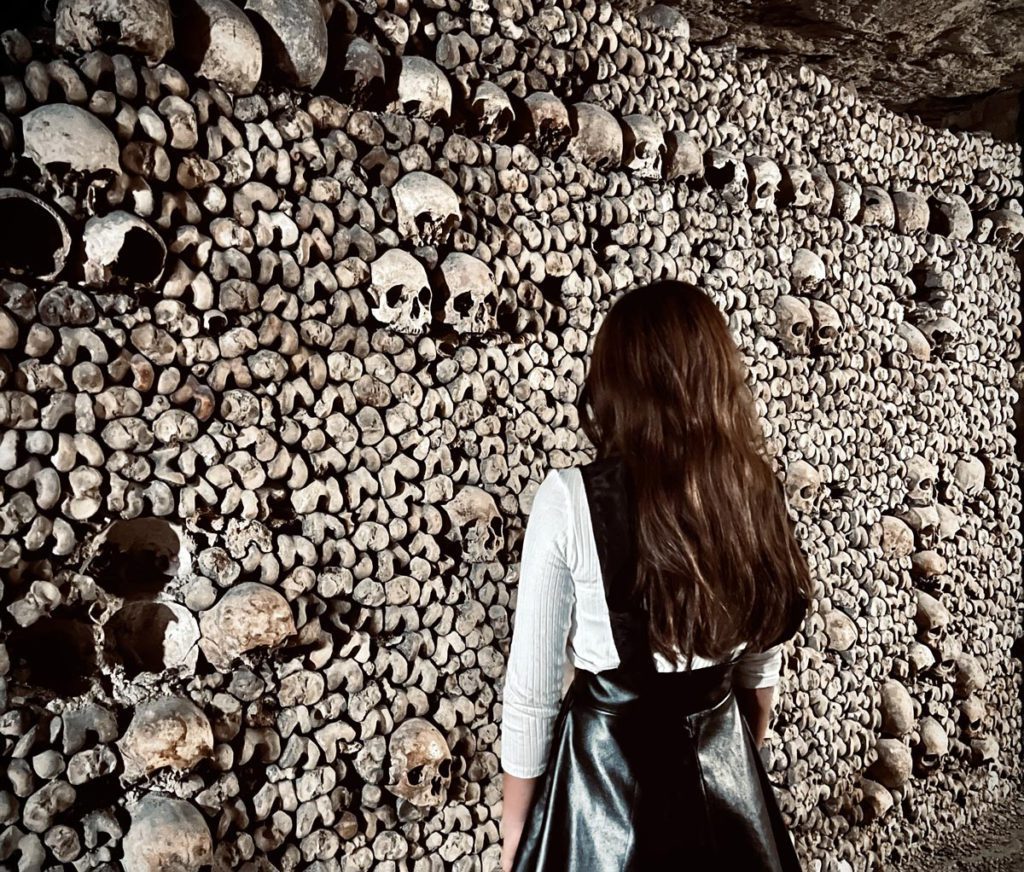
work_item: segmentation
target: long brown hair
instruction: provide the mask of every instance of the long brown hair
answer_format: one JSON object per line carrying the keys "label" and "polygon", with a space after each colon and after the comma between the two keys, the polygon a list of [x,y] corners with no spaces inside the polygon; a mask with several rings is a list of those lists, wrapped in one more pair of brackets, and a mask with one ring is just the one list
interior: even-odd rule
{"label": "long brown hair", "polygon": [[702,290],[686,282],[664,280],[627,291],[609,309],[595,339],[589,370],[577,405],[583,430],[597,449],[597,459],[619,456],[626,466],[635,503],[636,593],[649,608],[651,648],[674,661],[679,652],[723,660],[742,642],[756,652],[795,635],[815,592],[806,560],[796,540],[780,480],[772,469],[742,360],[723,313]]}

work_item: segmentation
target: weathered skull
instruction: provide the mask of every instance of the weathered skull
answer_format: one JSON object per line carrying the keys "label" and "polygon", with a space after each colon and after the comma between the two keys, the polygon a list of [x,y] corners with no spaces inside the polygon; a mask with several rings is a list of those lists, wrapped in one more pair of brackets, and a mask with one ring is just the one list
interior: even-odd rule
{"label": "weathered skull", "polygon": [[666,152],[664,162],[664,172],[666,180],[671,180],[685,176],[702,174],[704,169],[703,156],[698,142],[686,132],[678,130],[665,132]]}
{"label": "weathered skull", "polygon": [[169,0],[60,0],[54,19],[57,46],[75,48],[84,52],[110,46],[115,46],[134,50],[154,64],[159,62],[174,46],[174,30]]}
{"label": "weathered skull", "polygon": [[251,94],[260,80],[262,69],[262,46],[256,29],[241,9],[231,0],[183,0],[180,11],[180,25],[178,29],[178,50],[188,65],[188,71],[217,83],[229,92],[239,95]]}
{"label": "weathered skull", "polygon": [[835,193],[833,200],[832,214],[845,223],[853,222],[860,213],[861,207],[861,196],[860,191],[847,183],[837,179],[834,183]]}
{"label": "weathered skull", "polygon": [[526,109],[528,126],[523,132],[526,142],[536,146],[539,150],[551,153],[556,153],[565,147],[572,135],[572,130],[567,109],[563,102],[551,91],[537,91],[527,95],[523,102]]}
{"label": "weathered skull", "polygon": [[949,739],[944,729],[939,722],[929,715],[921,719],[918,730],[920,735],[920,740],[914,750],[917,764],[916,768],[917,774],[926,776],[938,770],[941,765],[943,759],[949,750]]}
{"label": "weathered skull", "polygon": [[895,228],[897,232],[906,235],[912,235],[921,233],[927,230],[930,218],[930,214],[927,198],[921,193],[909,191],[897,191],[890,195],[895,215]]}
{"label": "weathered skull", "polygon": [[927,337],[914,325],[907,321],[901,321],[897,327],[897,334],[906,341],[908,354],[921,361],[928,361],[931,357],[931,345]]}
{"label": "weathered skull", "polygon": [[415,55],[402,55],[397,88],[397,103],[406,114],[421,117],[431,122],[440,121],[450,118],[452,105],[452,90],[451,85],[441,68],[428,58]]}
{"label": "weathered skull", "polygon": [[895,214],[892,201],[887,192],[878,186],[865,185],[861,193],[861,208],[860,213],[855,220],[863,226],[876,226],[891,229],[895,226]]}
{"label": "weathered skull", "polygon": [[992,222],[991,240],[998,247],[1009,250],[1018,250],[1024,242],[1024,216],[1014,211],[1006,209],[992,211],[988,216]]}
{"label": "weathered skull", "polygon": [[246,0],[244,8],[259,33],[264,53],[264,71],[274,71],[286,84],[299,88],[310,88],[318,83],[327,66],[328,36],[323,10],[318,0]]}
{"label": "weathered skull", "polygon": [[938,519],[938,523],[937,540],[947,539],[951,538],[957,534],[963,525],[961,517],[950,507],[942,503],[937,503],[936,507]]}
{"label": "weathered skull", "polygon": [[84,280],[87,285],[100,288],[134,285],[153,286],[163,273],[166,256],[166,247],[160,236],[146,222],[129,212],[118,210],[101,217],[95,216],[87,221],[82,235],[85,255]]}
{"label": "weathered skull", "polygon": [[939,513],[936,505],[913,506],[905,512],[901,513],[900,517],[916,532],[918,547],[922,549],[931,549],[939,542]]}
{"label": "weathered skull", "polygon": [[881,726],[882,731],[892,736],[902,737],[913,728],[915,721],[912,697],[904,685],[894,679],[887,679],[882,684],[879,693],[881,717],[882,721]]}
{"label": "weathered skull", "polygon": [[781,171],[776,163],[772,159],[759,156],[752,156],[744,159],[747,166],[749,185],[749,205],[752,210],[757,211],[767,210],[774,211],[776,204],[775,199],[782,178]]}
{"label": "weathered skull", "polygon": [[474,256],[461,252],[451,252],[440,265],[440,275],[446,294],[443,321],[460,333],[483,333],[498,328],[499,291],[492,272],[488,265]]}
{"label": "weathered skull", "polygon": [[879,783],[862,775],[858,781],[863,797],[861,805],[864,815],[864,823],[870,823],[884,816],[894,805],[893,794],[885,787]]}
{"label": "weathered skull", "polygon": [[817,165],[810,169],[814,190],[808,208],[815,213],[827,217],[831,211],[835,193],[835,185],[823,166]]}
{"label": "weathered skull", "polygon": [[913,761],[910,748],[900,738],[879,738],[875,744],[877,758],[866,771],[867,776],[890,789],[895,789],[900,787],[908,781],[912,773]]}
{"label": "weathered skull", "polygon": [[939,643],[946,636],[950,613],[940,600],[925,591],[916,590],[917,608],[915,619],[918,629],[917,638],[937,652]]}
{"label": "weathered skull", "polygon": [[816,469],[804,460],[799,459],[790,463],[786,471],[785,482],[785,489],[789,503],[801,511],[809,512],[813,510],[817,498],[822,484],[820,476]]}
{"label": "weathered skull", "polygon": [[124,736],[116,742],[125,764],[124,776],[130,780],[137,780],[163,767],[185,770],[213,754],[213,735],[210,723],[203,711],[188,699],[171,695],[140,703]]}
{"label": "weathered skull", "polygon": [[461,488],[458,493],[444,508],[452,523],[450,537],[462,545],[463,558],[470,563],[487,563],[496,560],[504,545],[504,524],[500,513],[491,494],[478,487],[467,485]]}
{"label": "weathered skull", "polygon": [[928,340],[933,349],[944,350],[949,346],[960,336],[962,329],[957,322],[945,315],[940,315],[922,322],[918,325],[919,329]]}
{"label": "weathered skull", "polygon": [[638,113],[626,115],[622,118],[623,162],[626,168],[641,178],[660,179],[662,175],[664,158],[667,150],[663,132],[659,124],[648,115]]}
{"label": "weathered skull", "polygon": [[799,248],[794,253],[791,271],[792,282],[795,289],[814,288],[826,279],[826,268],[820,256],[806,248]]}
{"label": "weathered skull", "polygon": [[966,497],[973,497],[979,495],[985,487],[986,469],[984,464],[979,458],[972,455],[958,459],[954,466],[953,476],[959,488]]}
{"label": "weathered skull", "polygon": [[907,499],[911,505],[930,505],[934,502],[936,494],[935,490],[938,473],[938,468],[921,455],[913,454],[906,462],[908,492]]}
{"label": "weathered skull", "polygon": [[999,751],[999,744],[997,739],[993,736],[973,738],[970,743],[971,755],[970,760],[972,766],[980,766],[994,763],[998,759]]}
{"label": "weathered skull", "polygon": [[940,679],[947,682],[954,682],[957,668],[957,663],[963,652],[962,644],[959,639],[949,633],[947,628],[938,640],[936,655],[936,664],[934,668],[935,675]]}
{"label": "weathered skull", "polygon": [[731,206],[739,207],[747,202],[747,170],[745,164],[733,154],[719,147],[713,147],[704,152],[704,177],[708,185],[722,192],[723,200]]}
{"label": "weathered skull", "polygon": [[370,42],[360,37],[346,34],[338,39],[337,44],[332,44],[330,53],[332,62],[327,74],[341,96],[355,108],[364,108],[378,104],[385,90],[385,65],[379,50]]}
{"label": "weathered skull", "polygon": [[678,7],[657,3],[642,9],[637,15],[637,22],[642,27],[650,32],[671,40],[678,40],[688,47],[690,34],[689,22]]}
{"label": "weathered skull", "polygon": [[809,308],[803,300],[792,295],[780,295],[775,304],[776,325],[777,339],[784,349],[794,354],[806,354],[808,350],[808,339],[813,326],[813,319]]}
{"label": "weathered skull", "polygon": [[446,801],[452,777],[452,755],[444,736],[433,724],[423,718],[415,717],[403,721],[396,727],[391,736],[388,748],[390,759],[388,790],[419,807],[438,807]]}
{"label": "weathered skull", "polygon": [[843,330],[842,322],[836,309],[827,302],[811,299],[809,305],[813,320],[813,343],[817,348],[827,351],[834,349],[838,342]]}
{"label": "weathered skull", "polygon": [[800,208],[809,206],[816,195],[815,182],[808,167],[790,164],[781,168],[782,179],[779,188],[779,199],[782,204]]}
{"label": "weathered skull", "polygon": [[423,333],[431,322],[431,290],[425,268],[416,258],[402,249],[390,248],[370,264],[371,278],[371,290],[377,303],[371,310],[374,317],[401,333]]}
{"label": "weathered skull", "polygon": [[30,275],[38,279],[52,279],[62,271],[70,251],[71,239],[64,220],[52,206],[27,192],[12,188],[0,188],[0,226],[6,228],[0,236],[0,272],[16,275]]}
{"label": "weathered skull", "polygon": [[154,793],[147,793],[131,811],[131,825],[122,842],[124,856],[122,863],[125,869],[134,872],[168,872],[172,870],[196,870],[213,862],[212,837],[203,815],[190,802]]}
{"label": "weathered skull", "polygon": [[267,585],[256,582],[243,582],[227,591],[217,604],[200,614],[200,646],[207,658],[215,667],[228,668],[236,657],[255,648],[277,646],[297,631],[289,604],[281,594]]}
{"label": "weathered skull", "polygon": [[910,555],[914,550],[914,541],[913,530],[901,518],[888,515],[883,515],[880,520],[881,534],[881,547],[884,555],[888,556],[905,557]]}
{"label": "weathered skull", "polygon": [[494,83],[486,80],[481,80],[476,85],[470,106],[471,111],[475,119],[477,132],[492,142],[498,142],[505,135],[515,119],[515,114],[510,99],[502,88]]}
{"label": "weathered skull", "polygon": [[128,601],[106,621],[103,627],[105,644],[120,659],[129,675],[133,677],[143,672],[158,673],[168,669],[183,669],[194,671],[198,655],[199,627],[191,611],[178,603],[143,601]]}
{"label": "weathered skull", "polygon": [[962,652],[955,660],[955,680],[954,687],[956,696],[962,698],[984,688],[987,682],[987,675],[975,656],[968,652]]}
{"label": "weathered skull", "polygon": [[622,128],[617,119],[608,111],[593,103],[579,102],[569,106],[569,114],[573,135],[568,144],[568,154],[588,167],[600,171],[616,168],[622,164],[624,151]]}
{"label": "weathered skull", "polygon": [[929,232],[945,236],[951,239],[966,240],[970,235],[973,228],[973,218],[969,206],[961,196],[951,193],[937,191],[928,200],[928,205],[930,209],[930,219],[928,227]]}
{"label": "weathered skull", "polygon": [[462,219],[459,198],[453,189],[441,179],[426,172],[417,170],[403,175],[393,187],[392,192],[397,214],[399,234],[419,245],[443,243],[460,224]]}
{"label": "weathered skull", "polygon": [[984,704],[978,696],[972,694],[959,703],[960,718],[958,722],[964,736],[969,738],[980,735],[984,727],[984,720],[986,716],[986,709]]}

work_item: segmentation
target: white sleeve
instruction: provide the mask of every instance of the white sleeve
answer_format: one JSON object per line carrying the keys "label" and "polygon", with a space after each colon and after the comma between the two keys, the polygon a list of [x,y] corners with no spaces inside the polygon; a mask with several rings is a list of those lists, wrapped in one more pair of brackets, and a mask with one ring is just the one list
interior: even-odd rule
{"label": "white sleeve", "polygon": [[737,686],[756,689],[772,686],[778,683],[781,669],[783,642],[760,652],[744,652],[736,665],[734,673],[734,681]]}
{"label": "white sleeve", "polygon": [[536,491],[524,536],[512,637],[503,690],[501,726],[501,764],[504,772],[527,779],[542,774],[545,768],[552,738],[552,727],[561,703],[567,654],[566,648],[575,598],[573,583],[566,556],[568,524],[568,491],[557,470],[551,470]]}

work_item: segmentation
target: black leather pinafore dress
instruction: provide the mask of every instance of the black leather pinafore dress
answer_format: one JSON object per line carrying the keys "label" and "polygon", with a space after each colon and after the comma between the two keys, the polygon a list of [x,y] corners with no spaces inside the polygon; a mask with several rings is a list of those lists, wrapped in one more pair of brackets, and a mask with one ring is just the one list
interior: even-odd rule
{"label": "black leather pinafore dress", "polygon": [[622,464],[612,457],[581,466],[609,608],[613,637],[621,662],[616,668],[595,673],[577,667],[554,724],[547,766],[537,785],[512,868],[514,872],[650,872],[694,870],[732,872],[802,872],[800,864],[757,749],[732,691],[733,661],[688,671],[658,672],[648,643],[646,613],[634,602],[626,601],[634,570],[629,510],[630,490]]}

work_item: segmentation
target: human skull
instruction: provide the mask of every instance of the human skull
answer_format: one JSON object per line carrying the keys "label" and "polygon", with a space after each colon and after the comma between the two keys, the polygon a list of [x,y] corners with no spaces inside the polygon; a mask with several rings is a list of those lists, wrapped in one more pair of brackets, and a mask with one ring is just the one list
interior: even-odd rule
{"label": "human skull", "polygon": [[624,151],[623,132],[618,120],[608,111],[594,103],[578,102],[569,107],[570,124],[574,133],[568,144],[568,154],[591,169],[601,171],[616,168],[622,164]]}
{"label": "human skull", "polygon": [[796,289],[811,288],[815,287],[825,280],[827,275],[824,263],[820,256],[807,248],[799,248],[794,253],[791,270],[792,282]]}
{"label": "human skull", "polygon": [[440,277],[446,293],[443,321],[460,333],[483,333],[498,328],[499,290],[490,267],[480,259],[462,252],[450,252],[440,265]]}
{"label": "human skull", "polygon": [[908,781],[912,773],[913,762],[911,751],[902,739],[896,738],[880,738],[875,742],[876,759],[866,771],[867,776],[890,789],[897,789]]}
{"label": "human skull", "polygon": [[881,534],[880,543],[884,556],[907,557],[914,551],[914,540],[912,528],[900,518],[889,515],[883,515],[880,520]]}
{"label": "human skull", "polygon": [[978,496],[985,488],[986,469],[984,463],[977,457],[969,455],[957,460],[954,466],[953,477],[962,493],[968,498]]}
{"label": "human skull", "polygon": [[782,178],[781,171],[776,163],[769,158],[755,155],[745,159],[747,170],[750,190],[748,204],[753,211],[774,211],[776,204],[776,196]]}
{"label": "human skull", "polygon": [[863,796],[860,804],[864,814],[863,823],[870,823],[883,817],[894,805],[893,795],[886,787],[875,781],[862,775],[858,780],[858,784]]}
{"label": "human skull", "polygon": [[808,339],[813,326],[813,320],[810,310],[804,301],[792,295],[781,295],[777,298],[774,308],[778,341],[786,351],[795,354],[806,354],[808,350]]}
{"label": "human skull", "polygon": [[212,837],[203,815],[187,801],[155,793],[147,793],[131,811],[131,825],[122,842],[124,868],[133,872],[168,872],[172,870],[196,870],[213,862]]}
{"label": "human skull", "polygon": [[178,50],[188,67],[188,71],[221,85],[227,91],[237,95],[251,95],[260,80],[262,69],[262,47],[258,33],[248,17],[232,0],[183,0],[180,12],[181,17],[178,32]]}
{"label": "human skull", "polygon": [[163,273],[167,249],[159,234],[143,220],[126,211],[117,210],[102,216],[94,216],[86,222],[82,236],[85,258],[83,270],[85,284],[97,288],[120,287],[141,285],[152,287]]}
{"label": "human skull", "polygon": [[567,109],[563,102],[552,91],[536,91],[527,95],[523,102],[527,112],[527,129],[523,131],[524,139],[542,151],[556,153],[565,147],[572,135],[572,130]]}
{"label": "human skull", "polygon": [[916,590],[917,608],[915,619],[918,630],[917,636],[920,641],[932,648],[933,652],[937,652],[939,644],[946,635],[950,616],[949,611],[939,599],[922,590]]}
{"label": "human skull", "polygon": [[311,88],[319,82],[327,66],[328,33],[323,10],[318,0],[246,0],[244,8],[259,33],[264,53],[264,73],[273,72],[285,83],[296,88]]}
{"label": "human skull", "polygon": [[999,741],[993,736],[987,736],[983,737],[975,737],[970,742],[971,757],[970,757],[971,765],[976,766],[988,765],[996,762],[999,754]]}
{"label": "human skull", "polygon": [[911,323],[903,320],[897,327],[897,334],[906,341],[908,354],[921,361],[928,361],[931,357],[931,345],[924,333]]}
{"label": "human skull", "polygon": [[379,50],[372,43],[358,36],[344,35],[331,48],[332,63],[326,74],[341,96],[354,108],[361,109],[374,106],[380,102],[385,90],[386,72],[383,58]]}
{"label": "human skull", "polygon": [[942,352],[947,350],[963,332],[959,323],[944,314],[937,317],[931,318],[922,322],[918,325],[919,329],[929,341],[932,348]]}
{"label": "human skull", "polygon": [[1024,242],[1024,216],[1017,212],[1007,209],[1001,209],[989,213],[988,217],[992,223],[991,240],[997,247],[1008,250],[1018,250]]}
{"label": "human skull", "polygon": [[789,503],[801,511],[809,512],[813,510],[822,484],[821,478],[817,470],[804,460],[799,459],[790,463],[786,471],[785,482],[785,489]]}
{"label": "human skull", "polygon": [[937,191],[927,200],[930,211],[929,232],[945,236],[951,239],[964,240],[968,239],[973,229],[973,219],[970,208],[964,199],[959,195],[942,191]]}
{"label": "human skull", "polygon": [[888,229],[892,229],[895,225],[895,214],[892,201],[887,192],[880,187],[872,185],[865,185],[861,193],[861,210],[855,220],[864,226],[876,226]]}
{"label": "human skull", "polygon": [[960,714],[958,722],[964,736],[969,738],[980,735],[984,727],[984,720],[986,716],[986,710],[985,705],[979,697],[973,693],[959,702],[959,707]]}
{"label": "human skull", "polygon": [[155,65],[174,47],[174,28],[169,0],[60,0],[54,17],[55,39],[58,46],[74,48],[83,52],[114,46],[133,50]]}
{"label": "human skull", "polygon": [[452,525],[449,536],[462,545],[463,558],[470,563],[488,563],[496,560],[504,545],[504,523],[493,496],[483,489],[470,485],[466,485],[444,506]]}
{"label": "human skull", "polygon": [[244,582],[229,589],[217,604],[200,614],[200,646],[209,661],[218,668],[228,668],[237,656],[257,648],[277,646],[297,631],[289,604],[281,594],[265,584],[257,582]]}
{"label": "human skull", "polygon": [[723,200],[731,206],[739,207],[747,202],[747,170],[745,164],[733,154],[719,147],[713,147],[704,152],[704,177],[708,185],[722,192]]}
{"label": "human skull", "polygon": [[462,219],[459,198],[453,189],[443,180],[424,171],[417,170],[404,174],[391,189],[397,213],[399,234],[418,245],[430,245],[444,242],[459,225]]}
{"label": "human skull", "polygon": [[892,736],[902,737],[912,729],[915,723],[913,700],[907,688],[901,683],[894,679],[887,679],[881,685],[879,695],[882,731]]}
{"label": "human skull", "polygon": [[942,725],[934,718],[929,715],[921,719],[918,729],[920,740],[914,749],[917,774],[925,776],[937,771],[940,767],[943,759],[949,750],[949,739]]}
{"label": "human skull", "polygon": [[968,652],[962,652],[955,660],[955,681],[954,685],[955,695],[960,698],[966,697],[971,694],[984,688],[987,682],[987,675],[976,657]]}
{"label": "human skull", "polygon": [[835,192],[833,200],[832,214],[845,223],[853,222],[860,213],[861,207],[861,194],[858,189],[840,180],[835,180],[834,185]]}
{"label": "human skull", "polygon": [[843,326],[839,314],[835,308],[827,302],[813,299],[808,302],[813,318],[812,344],[819,350],[830,351],[835,348],[843,331]]}
{"label": "human skull", "polygon": [[125,764],[124,776],[131,780],[137,780],[163,767],[186,770],[213,754],[213,735],[210,723],[203,711],[188,699],[174,696],[165,696],[138,704],[126,734],[116,742]]}
{"label": "human skull", "polygon": [[450,117],[452,105],[452,90],[450,82],[437,64],[425,57],[414,55],[403,55],[400,61],[401,65],[397,88],[397,104],[404,113],[423,118],[430,122],[444,121]]}
{"label": "human skull", "polygon": [[835,193],[835,185],[823,166],[817,165],[810,169],[814,189],[809,206],[810,210],[819,215],[828,216],[831,211]]}
{"label": "human skull", "polygon": [[948,628],[939,639],[935,647],[936,653],[936,663],[934,667],[935,676],[945,682],[954,682],[956,673],[958,661],[964,651],[960,639],[948,632]]}
{"label": "human skull", "polygon": [[917,235],[927,230],[930,218],[930,214],[927,198],[921,193],[909,191],[895,191],[891,196],[895,217],[895,228],[898,233],[906,235]]}
{"label": "human skull", "polygon": [[661,3],[656,3],[641,10],[637,15],[637,21],[640,26],[652,33],[667,39],[681,42],[687,49],[689,45],[690,31],[689,22],[679,8]]}
{"label": "human skull", "polygon": [[662,129],[658,123],[648,115],[637,113],[627,115],[622,118],[623,160],[624,166],[640,178],[653,179],[661,179],[663,170],[663,164],[666,152],[666,145]]}
{"label": "human skull", "polygon": [[935,501],[938,467],[919,454],[913,454],[906,462],[908,492],[907,493],[907,501],[912,505],[930,505]]}
{"label": "human skull", "polygon": [[446,800],[452,777],[452,755],[444,736],[433,724],[423,718],[415,717],[401,722],[392,733],[388,748],[390,761],[388,790],[417,806],[428,808],[441,806]]}
{"label": "human skull", "polygon": [[918,548],[923,549],[930,549],[935,547],[939,540],[939,512],[936,505],[916,505],[911,507],[905,512],[901,513],[900,517],[909,525],[916,534]]}
{"label": "human skull", "polygon": [[804,208],[810,205],[816,196],[815,182],[808,167],[790,164],[781,168],[781,182],[779,186],[779,199],[782,204],[792,206],[796,208]]}
{"label": "human skull", "polygon": [[515,119],[515,113],[508,95],[499,85],[486,80],[481,80],[476,85],[470,106],[475,122],[477,132],[492,142],[500,141]]}
{"label": "human skull", "polygon": [[62,271],[71,247],[71,238],[64,220],[52,206],[27,192],[12,188],[0,188],[0,225],[6,229],[0,236],[0,272],[16,275],[29,275],[36,279],[53,279]]}
{"label": "human skull", "polygon": [[371,290],[377,303],[371,310],[373,316],[396,331],[402,333],[423,333],[431,322],[431,290],[425,268],[416,258],[402,249],[390,248],[370,264],[371,278]]}
{"label": "human skull", "polygon": [[704,169],[703,156],[698,142],[690,135],[682,130],[667,131],[664,135],[666,150],[664,161],[664,173],[666,181],[686,176],[697,176],[703,174]]}

